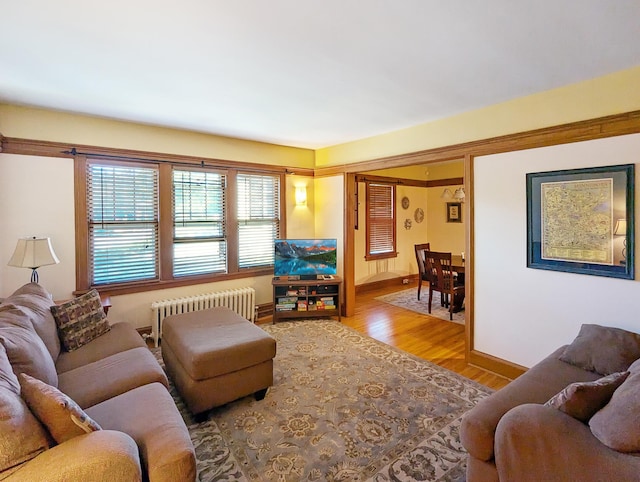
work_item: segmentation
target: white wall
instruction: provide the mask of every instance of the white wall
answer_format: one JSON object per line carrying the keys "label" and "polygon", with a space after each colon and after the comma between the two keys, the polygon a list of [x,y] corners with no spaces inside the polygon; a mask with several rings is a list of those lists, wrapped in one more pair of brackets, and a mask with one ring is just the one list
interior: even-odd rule
{"label": "white wall", "polygon": [[[559,346],[571,342],[583,323],[595,323],[640,332],[640,283],[636,280],[625,280],[526,268],[526,173],[632,163],[636,164],[636,181],[640,174],[640,134],[480,157],[474,159],[475,245],[475,330],[474,349],[524,366],[530,367]],[[640,209],[639,190],[636,186],[636,234]]]}
{"label": "white wall", "polygon": [[0,217],[2,229],[0,231],[0,297],[5,297],[30,280],[30,270],[6,266],[15,248],[18,238],[30,236],[50,236],[53,248],[60,261],[57,265],[41,267],[38,271],[40,283],[57,299],[68,299],[75,288],[75,236],[73,174],[73,160],[69,159],[4,154],[0,154]]}

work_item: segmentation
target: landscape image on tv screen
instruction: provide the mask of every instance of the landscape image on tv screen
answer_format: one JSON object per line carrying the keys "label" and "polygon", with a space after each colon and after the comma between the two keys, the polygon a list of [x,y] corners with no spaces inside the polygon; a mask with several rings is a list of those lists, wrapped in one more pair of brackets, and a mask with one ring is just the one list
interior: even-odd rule
{"label": "landscape image on tv screen", "polygon": [[337,272],[337,239],[283,239],[281,240],[275,240],[275,249],[274,272],[274,276],[288,276],[313,277],[320,275],[335,275]]}

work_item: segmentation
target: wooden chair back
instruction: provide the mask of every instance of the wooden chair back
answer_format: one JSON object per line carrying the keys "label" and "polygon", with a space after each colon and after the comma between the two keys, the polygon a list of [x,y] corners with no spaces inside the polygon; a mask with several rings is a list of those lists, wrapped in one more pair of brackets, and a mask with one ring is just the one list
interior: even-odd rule
{"label": "wooden chair back", "polygon": [[439,291],[451,294],[454,287],[455,287],[454,272],[451,268],[452,264],[452,257],[451,253],[429,251],[425,253],[425,263],[434,278],[435,278],[436,282],[437,291]]}
{"label": "wooden chair back", "polygon": [[430,251],[425,251],[425,270],[436,280],[430,283],[429,291],[428,312],[431,313],[432,297],[433,291],[437,291],[441,293],[441,303],[444,299],[446,304],[448,302],[450,319],[452,319],[455,295],[464,296],[464,292],[465,288],[463,284],[456,284],[456,278],[452,266],[452,256],[450,252],[449,253]]}
{"label": "wooden chair back", "polygon": [[414,245],[415,254],[419,272],[419,276],[421,280],[430,281],[426,276],[427,271],[425,265],[425,251],[430,251],[430,243],[423,243]]}

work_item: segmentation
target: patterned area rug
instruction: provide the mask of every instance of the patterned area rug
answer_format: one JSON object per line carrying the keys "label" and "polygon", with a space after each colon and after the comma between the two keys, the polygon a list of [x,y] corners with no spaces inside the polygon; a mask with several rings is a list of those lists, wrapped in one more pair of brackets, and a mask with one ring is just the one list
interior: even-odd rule
{"label": "patterned area rug", "polygon": [[381,301],[403,308],[423,314],[428,315],[461,324],[465,324],[465,319],[464,310],[457,313],[453,313],[453,320],[449,320],[449,313],[448,308],[441,306],[440,297],[440,292],[434,292],[433,296],[431,313],[429,314],[427,310],[428,306],[428,287],[423,287],[420,300],[417,299],[417,287],[376,297],[375,299]]}
{"label": "patterned area rug", "polygon": [[[196,424],[173,387],[172,393],[189,429],[197,455],[198,481],[272,481],[283,482],[306,481],[464,481],[466,454],[459,441],[458,431],[461,415],[481,399],[489,395],[491,390],[456,374],[363,335],[332,320],[303,320],[261,326],[277,340],[277,355],[274,361],[274,386],[270,388],[265,399],[259,402],[250,396],[211,411],[206,421]],[[159,359],[161,350],[153,349]]]}

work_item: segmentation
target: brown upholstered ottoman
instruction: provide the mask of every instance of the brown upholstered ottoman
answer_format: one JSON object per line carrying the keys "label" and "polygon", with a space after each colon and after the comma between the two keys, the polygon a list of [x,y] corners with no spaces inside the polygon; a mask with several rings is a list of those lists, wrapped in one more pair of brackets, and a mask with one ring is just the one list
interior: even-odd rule
{"label": "brown upholstered ottoman", "polygon": [[197,414],[253,393],[258,400],[264,398],[267,390],[273,383],[273,359],[276,353],[276,341],[262,329],[224,306],[211,309],[169,316],[163,322],[161,350],[168,374],[193,414]]}

